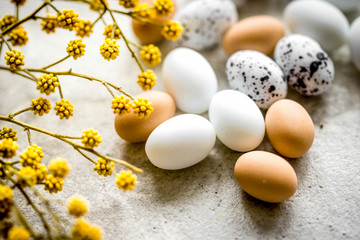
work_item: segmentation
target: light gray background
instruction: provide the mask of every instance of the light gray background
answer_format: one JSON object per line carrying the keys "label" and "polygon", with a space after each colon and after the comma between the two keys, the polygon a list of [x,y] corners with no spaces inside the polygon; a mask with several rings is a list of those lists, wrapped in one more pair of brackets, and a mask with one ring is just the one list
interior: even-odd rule
{"label": "light gray background", "polygon": [[[43,163],[47,163],[58,155],[69,160],[73,169],[65,180],[64,190],[56,195],[44,194],[55,200],[63,200],[76,193],[86,196],[92,206],[87,218],[92,222],[102,226],[105,239],[314,239],[360,239],[360,233],[360,140],[360,74],[351,64],[349,47],[344,46],[331,54],[336,66],[336,78],[330,90],[318,97],[302,97],[291,90],[287,97],[299,102],[308,110],[315,124],[316,136],[311,150],[303,157],[290,161],[297,174],[299,183],[298,190],[292,198],[280,204],[271,204],[258,201],[243,192],[234,179],[233,167],[241,153],[232,151],[218,141],[214,149],[207,158],[195,166],[179,171],[167,171],[156,168],[148,160],[144,151],[144,144],[127,144],[116,135],[113,125],[114,116],[110,107],[111,97],[101,84],[73,77],[60,76],[64,96],[74,104],[74,117],[67,121],[60,121],[53,110],[49,114],[42,117],[35,116],[30,112],[19,115],[17,119],[61,134],[81,135],[82,130],[92,127],[98,130],[104,139],[98,150],[113,157],[126,160],[143,169],[144,173],[138,176],[138,185],[133,192],[121,192],[114,183],[114,176],[106,178],[97,175],[93,170],[93,165],[68,146],[59,141],[34,132],[32,134],[33,142],[43,147],[45,155]],[[83,40],[87,44],[85,56],[75,61],[71,59],[56,66],[54,70],[68,70],[71,66],[74,72],[86,73],[118,84],[133,95],[142,92],[136,81],[139,71],[122,41],[120,55],[115,61],[107,62],[100,56],[99,48],[103,40],[103,24],[98,23],[92,36]],[[56,34],[47,35],[41,31],[40,21],[32,21],[24,24],[30,39],[27,45],[19,48],[25,56],[25,67],[42,67],[66,55],[66,46],[69,41],[76,38],[74,32],[58,29]],[[29,106],[30,100],[40,96],[34,83],[5,71],[0,71],[0,114],[4,115]],[[269,14],[282,19],[281,13],[288,0],[250,0],[239,11],[239,18],[260,14]],[[229,88],[224,71],[226,57],[219,46],[203,52],[216,71],[220,89]],[[59,9],[74,8],[81,18],[95,19],[97,15],[81,4],[54,2]],[[135,40],[128,17],[117,16],[118,21],[126,35]],[[41,1],[28,0],[20,12],[22,17],[31,12]],[[11,126],[18,130],[20,153],[27,147],[26,134],[19,128]],[[40,222],[23,200],[17,202],[26,209],[26,213],[37,226],[41,226]],[[0,15],[14,12],[14,7],[7,1],[1,1]],[[165,41],[161,46],[163,57],[175,46],[171,43]],[[275,152],[266,138],[257,149]],[[68,218],[59,201],[54,201],[54,207],[62,217]],[[160,66],[154,69],[160,79],[154,89],[164,90],[160,75]],[[49,96],[53,107],[60,96],[56,93]],[[179,8],[188,2],[178,0]],[[359,12],[357,12],[348,16],[351,21]],[[5,65],[2,52],[0,64]],[[110,1],[113,6],[117,6],[117,1]]]}

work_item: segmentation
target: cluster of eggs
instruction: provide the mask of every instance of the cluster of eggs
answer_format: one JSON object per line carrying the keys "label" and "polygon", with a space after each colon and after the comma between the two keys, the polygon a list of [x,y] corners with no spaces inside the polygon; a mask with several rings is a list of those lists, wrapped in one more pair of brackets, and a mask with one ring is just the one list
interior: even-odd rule
{"label": "cluster of eggs", "polygon": [[[331,51],[344,44],[349,36],[354,62],[360,71],[360,46],[359,42],[360,30],[360,19],[356,20],[351,28],[341,11],[328,2],[317,0],[290,1],[284,12],[285,20],[294,34],[285,36],[285,27],[279,20],[270,16],[256,16],[237,21],[236,5],[230,0],[198,0],[190,3],[180,10],[175,16],[184,26],[184,33],[177,43],[182,46],[171,51],[164,60],[162,68],[162,80],[167,92],[153,91],[145,92],[135,97],[146,97],[153,103],[154,111],[148,119],[136,119],[133,115],[115,116],[115,128],[120,137],[129,142],[146,142],[145,151],[151,163],[162,169],[175,170],[189,167],[205,159],[213,149],[217,137],[224,145],[233,150],[245,153],[236,162],[234,173],[239,185],[249,194],[266,202],[280,202],[289,198],[295,193],[297,186],[297,178],[294,169],[283,157],[264,151],[254,151],[261,143],[266,133],[270,142],[276,151],[284,157],[297,158],[305,154],[311,147],[315,134],[314,125],[310,116],[302,106],[294,101],[286,99],[288,85],[303,95],[310,96],[321,94],[329,88],[334,78],[334,64],[325,50]],[[224,52],[229,55],[226,65],[226,73],[231,89],[219,91],[216,74],[207,60],[195,50],[202,50],[213,46],[222,41]],[[175,116],[176,107],[185,113]],[[208,111],[209,120],[199,115]],[[260,108],[267,111],[264,119]]]}

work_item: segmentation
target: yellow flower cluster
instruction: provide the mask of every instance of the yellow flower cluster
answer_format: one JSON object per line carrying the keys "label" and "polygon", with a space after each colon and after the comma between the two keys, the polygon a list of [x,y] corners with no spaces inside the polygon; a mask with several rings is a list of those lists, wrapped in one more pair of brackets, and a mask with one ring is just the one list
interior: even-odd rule
{"label": "yellow flower cluster", "polygon": [[70,170],[70,168],[66,160],[58,157],[58,158],[51,160],[49,164],[49,171],[54,177],[65,178],[69,172]]}
{"label": "yellow flower cluster", "polygon": [[119,48],[119,44],[117,44],[116,40],[108,38],[106,38],[104,42],[100,47],[100,52],[103,57],[107,60],[109,61],[110,59],[114,60],[118,56],[120,51]]}
{"label": "yellow flower cluster", "polygon": [[44,153],[42,152],[42,148],[37,146],[38,145],[31,145],[33,146],[29,146],[21,155],[20,153],[20,162],[24,167],[29,166],[33,168],[36,168],[40,163],[44,156]]}
{"label": "yellow flower cluster", "polygon": [[138,79],[137,83],[141,86],[144,91],[146,90],[150,90],[155,85],[156,81],[156,77],[155,73],[151,70],[150,69],[143,72],[138,75]]}
{"label": "yellow flower cluster", "polygon": [[27,31],[21,26],[19,26],[14,29],[8,34],[9,38],[9,40],[12,44],[14,46],[21,46],[26,44],[28,40]]}
{"label": "yellow flower cluster", "polygon": [[70,56],[72,56],[75,60],[80,57],[84,55],[85,51],[86,44],[82,43],[82,39],[77,39],[79,40],[72,40],[68,43],[67,52]]}
{"label": "yellow flower cluster", "polygon": [[161,31],[162,35],[167,39],[169,39],[173,41],[177,40],[180,36],[182,31],[183,31],[183,28],[180,23],[171,20],[167,20],[164,24],[164,25]]}
{"label": "yellow flower cluster", "polygon": [[10,50],[12,51],[7,51],[5,57],[4,57],[6,61],[6,65],[8,65],[10,66],[10,70],[17,70],[21,69],[21,65],[22,66],[25,64],[23,58],[24,60],[24,55],[22,55],[20,51],[15,49]]}
{"label": "yellow flower cluster", "polygon": [[34,168],[36,177],[36,182],[39,183],[43,182],[45,179],[47,175],[48,171],[45,165],[41,164],[40,164]]}
{"label": "yellow flower cluster", "polygon": [[93,26],[90,20],[86,20],[80,19],[75,28],[76,34],[76,36],[85,37],[89,37],[90,35],[93,31]]}
{"label": "yellow flower cluster", "polygon": [[102,158],[98,158],[97,163],[95,166],[94,171],[95,171],[100,175],[105,176],[103,177],[111,176],[112,174],[113,169],[115,169],[115,165],[113,161],[108,162],[104,159]]}
{"label": "yellow flower cluster", "polygon": [[36,171],[32,168],[28,166],[27,167],[23,167],[19,170],[18,175],[17,181],[20,186],[24,188],[28,186],[32,186],[36,184],[37,182],[37,180]]}
{"label": "yellow flower cluster", "polygon": [[174,5],[172,1],[173,0],[155,0],[154,5],[154,7],[156,11],[157,15],[162,16],[166,16],[172,12],[174,11]]}
{"label": "yellow flower cluster", "polygon": [[115,114],[119,114],[120,116],[125,115],[125,114],[130,112],[130,110],[131,104],[129,103],[130,99],[126,98],[123,96],[114,96],[116,97],[112,100],[112,104],[111,108],[114,109],[113,113]]}
{"label": "yellow flower cluster", "polygon": [[12,227],[8,233],[8,236],[7,240],[28,240],[30,237],[30,235],[28,231],[23,227]]}
{"label": "yellow flower cluster", "polygon": [[157,65],[161,62],[161,54],[160,49],[152,44],[148,45],[141,48],[140,55],[142,61],[147,65],[151,67],[153,67]]}
{"label": "yellow flower cluster", "polygon": [[70,9],[71,10],[62,10],[62,14],[61,14],[57,17],[57,21],[58,25],[59,26],[64,29],[67,29],[71,31],[76,27],[76,25],[79,21],[78,17],[79,15],[80,14],[74,13],[74,11]]}
{"label": "yellow flower cluster", "polygon": [[60,117],[61,120],[65,118],[67,121],[72,115],[73,117],[73,106],[68,100],[62,99],[60,101],[56,102],[56,105],[54,109],[56,110],[56,115]]}
{"label": "yellow flower cluster", "polygon": [[153,19],[156,17],[156,13],[155,9],[150,7],[148,3],[142,3],[140,4],[134,8],[134,13],[135,11],[136,15],[142,18]]}
{"label": "yellow flower cluster", "polygon": [[0,141],[0,157],[3,158],[11,158],[15,156],[18,148],[18,144],[10,138],[9,139],[5,138]]}
{"label": "yellow flower cluster", "polygon": [[13,24],[14,24],[16,20],[15,16],[7,14],[8,15],[5,15],[2,19],[1,17],[0,24],[0,29],[3,31]]}
{"label": "yellow flower cluster", "polygon": [[41,22],[42,30],[46,32],[47,34],[51,33],[55,33],[55,29],[57,26],[57,17],[54,15],[50,15],[48,12],[47,15],[47,19],[45,19]]}
{"label": "yellow flower cluster", "polygon": [[1,185],[0,186],[0,220],[4,219],[4,218],[8,217],[8,216],[10,209],[11,206],[13,202],[13,192],[11,188],[7,186]]}
{"label": "yellow flower cluster", "polygon": [[25,4],[26,0],[11,0],[11,2],[19,6],[21,6]]}
{"label": "yellow flower cluster", "polygon": [[16,141],[17,139],[17,135],[16,137],[17,131],[13,130],[13,128],[7,128],[5,125],[2,130],[0,128],[0,140],[5,139],[13,139],[11,140]]}
{"label": "yellow flower cluster", "polygon": [[152,103],[147,99],[140,98],[136,100],[135,100],[133,105],[132,108],[134,109],[134,113],[137,114],[140,119],[147,118],[148,118],[153,110],[152,105]]}
{"label": "yellow flower cluster", "polygon": [[[114,26],[115,25],[111,24],[106,26],[103,34],[106,38],[110,38],[111,39]],[[113,40],[114,39],[120,39],[121,35],[121,31],[119,27],[117,25],[114,30]]]}
{"label": "yellow flower cluster", "polygon": [[40,93],[45,93],[46,95],[50,95],[50,93],[55,92],[55,88],[60,86],[58,85],[60,85],[57,77],[51,73],[52,74],[45,74],[39,77],[37,81],[37,89],[40,90]]}
{"label": "yellow flower cluster", "polygon": [[119,5],[120,5],[126,8],[133,8],[137,6],[139,2],[139,0],[119,0]]}
{"label": "yellow flower cluster", "polygon": [[[90,9],[94,11],[96,11],[103,10],[104,8],[103,4],[102,4],[101,0],[90,0]],[[104,1],[106,5],[107,7],[108,5],[108,4],[107,0],[104,0]]]}
{"label": "yellow flower cluster", "polygon": [[102,139],[100,135],[98,135],[98,132],[92,129],[87,129],[89,130],[84,130],[82,133],[82,141],[81,141],[84,145],[85,147],[92,148],[97,147],[102,141]]}
{"label": "yellow flower cluster", "polygon": [[80,218],[81,219],[78,219],[74,226],[72,230],[72,236],[74,240],[100,240],[102,239],[101,232],[100,228],[98,226],[91,224],[84,220]]}
{"label": "yellow flower cluster", "polygon": [[51,109],[51,105],[49,101],[50,100],[45,99],[41,97],[32,100],[31,105],[33,107],[34,115],[39,114],[37,115],[41,116],[45,114],[49,113],[50,109]]}
{"label": "yellow flower cluster", "polygon": [[50,175],[46,176],[44,183],[45,185],[45,188],[43,188],[51,193],[56,193],[60,191],[62,191],[62,187],[64,184],[64,182],[62,178],[53,176],[54,175]]}
{"label": "yellow flower cluster", "polygon": [[123,190],[124,191],[130,190],[131,192],[133,189],[135,185],[136,187],[137,181],[136,183],[137,177],[134,173],[133,175],[131,170],[127,170],[129,171],[121,171],[121,173],[116,176],[116,181],[115,181],[119,189]]}
{"label": "yellow flower cluster", "polygon": [[69,199],[68,200],[68,206],[67,204],[69,214],[73,216],[78,218],[81,217],[87,213],[88,209],[88,204],[86,200],[81,196],[73,196]]}

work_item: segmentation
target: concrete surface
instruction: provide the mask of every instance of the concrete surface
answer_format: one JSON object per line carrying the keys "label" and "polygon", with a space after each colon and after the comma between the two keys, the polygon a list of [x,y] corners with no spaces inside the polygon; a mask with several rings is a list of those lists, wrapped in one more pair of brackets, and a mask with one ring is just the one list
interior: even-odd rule
{"label": "concrete surface", "polygon": [[[110,107],[111,96],[100,84],[77,78],[63,76],[59,77],[65,97],[74,104],[74,117],[67,121],[57,119],[54,110],[42,117],[34,116],[31,112],[20,115],[17,119],[62,134],[81,135],[82,130],[92,127],[98,130],[104,139],[98,150],[113,157],[126,160],[143,169],[144,173],[138,176],[138,185],[133,192],[121,192],[114,183],[114,176],[106,178],[97,175],[93,170],[93,165],[68,146],[59,141],[34,132],[32,134],[33,142],[43,147],[45,155],[43,164],[58,156],[65,158],[71,163],[72,169],[65,181],[64,190],[56,195],[44,194],[52,199],[61,201],[76,193],[86,196],[92,207],[86,219],[103,227],[104,239],[360,239],[360,73],[351,65],[349,48],[345,46],[331,54],[336,66],[336,78],[330,90],[321,96],[308,98],[291,91],[287,97],[298,101],[308,110],[316,126],[316,137],[311,150],[303,157],[290,161],[298,176],[299,184],[296,194],[288,201],[278,204],[265,203],[252,198],[241,190],[233,177],[233,167],[241,153],[231,151],[218,141],[214,149],[206,159],[193,167],[178,171],[167,171],[156,168],[148,161],[144,151],[144,144],[128,144],[117,136],[113,127],[114,116]],[[87,44],[85,56],[75,61],[70,59],[53,68],[60,71],[72,67],[74,72],[81,72],[116,83],[134,95],[142,91],[135,82],[139,70],[121,41],[121,54],[115,61],[107,62],[98,53],[103,40],[103,24],[98,23],[91,37],[83,40]],[[25,67],[40,67],[55,61],[66,55],[66,46],[69,41],[76,38],[75,33],[57,29],[56,34],[48,35],[41,31],[40,21],[23,24],[30,38],[27,46],[19,48],[25,56]],[[33,82],[0,70],[0,114],[5,115],[28,106],[31,100],[40,96]],[[240,18],[258,14],[270,14],[281,18],[281,12],[288,0],[250,0],[239,11]],[[221,90],[229,87],[224,72],[226,56],[218,46],[203,53],[215,69]],[[55,3],[60,9],[73,8],[84,18],[95,19],[96,15],[82,5],[60,1]],[[125,34],[135,40],[127,17],[117,16],[118,20]],[[18,204],[25,209],[30,219],[41,229],[40,221],[22,199]],[[18,130],[20,153],[27,147],[26,135],[19,127],[11,126]],[[24,17],[42,1],[29,1],[19,12]],[[54,201],[54,207],[61,217],[74,221],[66,215],[65,209],[58,201]],[[14,11],[14,7],[8,2],[1,4],[0,15]],[[268,140],[264,139],[258,149],[274,152]],[[169,41],[161,45],[164,57],[173,46]],[[53,107],[60,96],[56,93],[49,96]],[[155,88],[159,90],[165,89],[160,79]],[[352,20],[359,12],[348,15]],[[2,52],[0,65],[5,65]],[[160,66],[154,69],[159,77]],[[114,7],[118,1],[111,1]],[[117,172],[122,168],[117,165]],[[183,2],[179,0],[180,8]]]}

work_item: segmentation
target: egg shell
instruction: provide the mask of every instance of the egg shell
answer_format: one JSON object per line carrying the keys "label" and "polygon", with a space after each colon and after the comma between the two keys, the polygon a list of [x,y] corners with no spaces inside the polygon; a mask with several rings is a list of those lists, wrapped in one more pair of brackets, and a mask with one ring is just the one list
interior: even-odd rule
{"label": "egg shell", "polygon": [[224,90],[217,93],[212,99],[209,110],[209,118],[215,129],[217,136],[222,143],[233,150],[243,152],[253,150],[262,142],[265,132],[265,128],[264,119],[260,110],[252,100],[244,94],[238,91],[232,90]]}
{"label": "egg shell", "polygon": [[360,4],[360,1],[358,0],[326,0],[329,2],[333,4],[340,9],[345,12],[347,12],[356,11],[358,8]]}
{"label": "egg shell", "polygon": [[[157,26],[156,26],[139,21],[135,19],[132,19],[132,28],[135,35],[139,40],[142,44],[160,43],[159,42],[164,38],[161,33],[161,29]],[[165,22],[165,21],[173,18],[176,12],[176,6],[175,1],[173,1],[174,5],[174,11],[168,15],[160,17],[159,16],[155,17],[157,18],[150,20],[156,23],[161,24]],[[139,3],[147,3],[152,7],[155,0],[140,0]]]}
{"label": "egg shell", "polygon": [[168,94],[164,92],[158,91],[147,91],[135,96],[135,99],[142,98],[147,98],[152,103],[153,111],[148,118],[139,119],[136,114],[133,113],[133,110],[129,113],[122,116],[116,115],[115,118],[115,129],[118,135],[124,140],[131,143],[136,143],[145,142],[153,130],[159,125],[163,122],[175,115],[176,107],[174,99]]}
{"label": "egg shell", "polygon": [[273,104],[268,110],[265,117],[265,125],[268,138],[275,150],[283,156],[291,158],[297,158],[305,154],[311,148],[315,135],[315,131],[313,122],[310,116],[307,112],[301,105],[294,101],[286,99],[280,100]]}
{"label": "egg shell", "polygon": [[200,0],[196,1],[193,1],[180,10],[177,15],[176,13],[175,19],[181,23],[184,29],[180,37],[177,41],[178,45],[192,48],[196,50],[202,50],[213,46],[219,43],[223,34],[237,19],[237,12],[235,4],[230,0]]}
{"label": "egg shell", "polygon": [[329,2],[316,0],[304,0],[300,1],[291,1],[286,7],[284,11],[284,17],[287,24],[292,32],[302,34],[310,37],[317,41],[325,50],[332,51],[338,48],[346,42],[349,29],[349,24],[344,14],[337,8]]}
{"label": "egg shell", "polygon": [[223,40],[222,44],[223,48],[227,55],[231,55],[236,52],[240,50],[255,50],[263,53],[271,57],[277,43],[281,38],[285,36],[285,30],[283,24],[277,19],[271,16],[263,15],[259,16],[254,16],[243,19],[231,26],[225,34]]}
{"label": "egg shell", "polygon": [[243,51],[239,51],[235,53],[227,60],[226,67],[226,73],[229,84],[232,89],[240,91],[250,97],[260,108],[266,109],[274,102],[287,96],[287,84],[284,78],[282,70],[279,67],[273,60],[260,52],[249,50],[245,50]]}
{"label": "egg shell", "polygon": [[160,168],[170,170],[176,170],[186,168],[196,164],[208,156],[215,144],[216,136],[213,126],[207,119],[198,115],[190,114],[182,114],[174,117],[162,123],[152,132],[147,141],[145,147],[145,151],[151,163]]}
{"label": "egg shell", "polygon": [[350,37],[350,45],[352,57],[353,62],[359,71],[360,71],[360,17],[356,18],[358,19],[355,19],[351,26]]}
{"label": "egg shell", "polygon": [[292,34],[281,39],[277,44],[274,55],[275,62],[279,65],[285,74],[285,78],[291,87],[293,88],[301,94],[309,96],[318,95],[323,93],[330,87],[332,82],[334,79],[334,71],[335,71],[333,62],[326,52],[322,49],[318,43],[309,37],[297,34]]}
{"label": "egg shell", "polygon": [[201,114],[207,111],[212,97],[217,91],[217,79],[214,70],[206,59],[199,53],[191,49],[185,48],[176,48],[169,53],[164,60],[162,70],[162,79],[167,92],[173,96],[179,109],[187,113]]}
{"label": "egg shell", "polygon": [[285,160],[279,156],[275,155],[275,154],[263,151],[251,151],[240,156],[235,165],[234,174],[237,181],[244,191],[254,197],[263,201],[275,203],[284,201],[288,199],[296,192],[297,186],[297,177],[295,172],[291,165]]}

